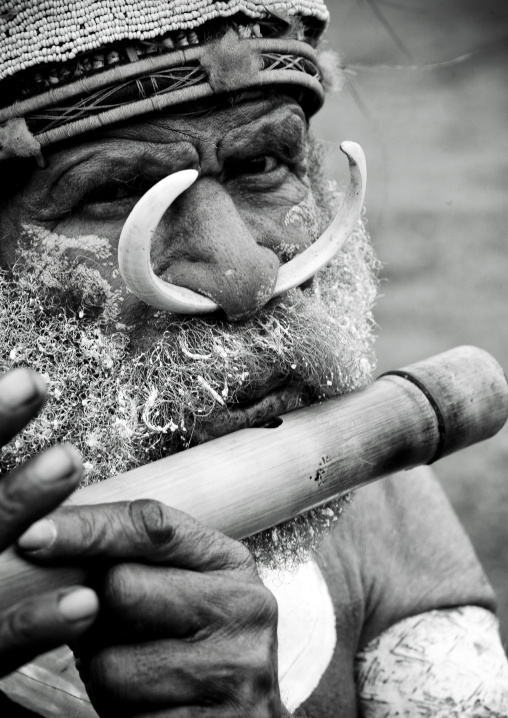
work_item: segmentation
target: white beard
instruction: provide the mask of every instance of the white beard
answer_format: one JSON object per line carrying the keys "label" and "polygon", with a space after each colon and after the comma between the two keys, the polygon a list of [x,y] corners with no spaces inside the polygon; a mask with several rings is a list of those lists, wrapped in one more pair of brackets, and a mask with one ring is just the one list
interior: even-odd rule
{"label": "white beard", "polygon": [[[54,240],[52,252],[33,239],[20,245],[19,260],[13,271],[0,277],[1,309],[0,313],[1,371],[26,364],[44,375],[48,384],[48,401],[38,417],[4,450],[0,467],[3,473],[56,442],[71,442],[82,452],[85,470],[83,484],[97,482],[206,440],[228,425],[228,407],[249,399],[273,377],[283,378],[286,385],[297,390],[302,405],[356,390],[368,382],[374,368],[371,310],[377,293],[376,264],[365,230],[360,224],[335,260],[315,278],[312,288],[301,293],[298,289],[270,303],[249,320],[233,324],[215,319],[181,318],[147,309],[127,325],[117,323],[119,297],[109,292],[97,272],[71,258]],[[306,558],[341,511],[342,500],[338,500],[247,541],[256,558],[264,564],[299,561]]]}

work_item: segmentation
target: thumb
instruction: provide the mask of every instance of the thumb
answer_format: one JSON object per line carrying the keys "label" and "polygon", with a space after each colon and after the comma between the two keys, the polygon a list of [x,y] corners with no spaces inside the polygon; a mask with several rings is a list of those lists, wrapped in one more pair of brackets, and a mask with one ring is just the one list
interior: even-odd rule
{"label": "thumb", "polygon": [[82,587],[72,587],[29,599],[9,608],[0,618],[0,675],[6,675],[38,655],[68,642],[82,633],[95,621],[99,608],[98,596],[91,589]]}

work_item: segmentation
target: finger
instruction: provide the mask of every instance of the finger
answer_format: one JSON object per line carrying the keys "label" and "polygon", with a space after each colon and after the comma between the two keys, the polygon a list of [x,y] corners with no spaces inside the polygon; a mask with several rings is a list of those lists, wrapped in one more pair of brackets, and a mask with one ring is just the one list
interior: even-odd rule
{"label": "finger", "polygon": [[104,504],[88,507],[64,507],[52,516],[57,535],[50,541],[39,540],[31,529],[18,542],[19,548],[25,551],[29,549],[38,560],[57,561],[80,558],[106,558],[179,566],[198,571],[229,570],[243,570],[246,575],[257,578],[255,564],[250,554],[243,545],[201,524],[184,513],[153,500],[137,500],[139,501]]}
{"label": "finger", "polygon": [[206,649],[184,641],[167,640],[127,646],[118,646],[101,651],[90,660],[81,664],[80,674],[92,701],[100,714],[107,714],[107,708],[114,706],[123,714],[125,708],[134,714],[145,711],[187,705],[217,705],[232,702],[244,706],[245,715],[254,715],[248,709],[276,695],[278,691],[277,672],[271,649],[267,641],[259,641],[248,646],[243,643],[227,644],[220,642],[208,642]]}
{"label": "finger", "polygon": [[221,709],[196,706],[186,706],[184,707],[174,708],[150,713],[136,714],[135,718],[220,718],[238,718],[238,712],[224,714]]}
{"label": "finger", "polygon": [[[81,476],[81,458],[78,451],[69,445],[57,445],[46,451],[12,472],[0,482],[0,548],[4,549],[9,545],[36,520],[53,510],[75,489]],[[51,524],[47,524],[51,532],[46,534],[48,539],[55,534]],[[33,528],[37,532],[37,523]]]}
{"label": "finger", "polygon": [[218,706],[208,706],[190,705],[163,709],[159,711],[146,713],[137,713],[131,718],[238,718],[241,716],[247,716],[254,715],[258,718],[266,717],[267,718],[275,718],[275,716],[280,716],[280,718],[291,718],[296,715],[300,718],[306,718],[306,714],[300,709],[297,714],[290,714],[282,705],[279,700],[280,708],[276,711],[268,705],[263,713],[262,707],[258,707],[255,713],[247,713],[240,707],[235,705],[229,706],[222,704]]}
{"label": "finger", "polygon": [[0,378],[0,445],[4,445],[22,429],[35,415],[44,403],[46,392],[46,386],[41,376],[27,368],[20,368],[7,373]]}
{"label": "finger", "polygon": [[[132,718],[239,718],[239,715],[248,715],[239,711],[237,706],[227,707],[222,705],[213,707],[205,706],[192,705],[173,708],[164,709],[160,711],[145,713],[138,713]],[[276,714],[266,713],[267,717]]]}
{"label": "finger", "polygon": [[199,638],[202,633],[209,635],[215,631],[231,635],[240,633],[247,628],[250,633],[277,625],[277,604],[274,597],[261,582],[241,581],[221,572],[205,573],[128,563],[115,566],[108,571],[101,591],[102,614],[96,630],[113,643],[108,633],[113,632],[119,642],[147,641],[163,638]]}
{"label": "finger", "polygon": [[42,595],[23,602],[12,607],[0,617],[0,675],[6,675],[35,657],[39,654],[57,647],[71,640],[84,631],[93,623],[98,611],[98,600],[96,594],[89,588],[76,587]]}

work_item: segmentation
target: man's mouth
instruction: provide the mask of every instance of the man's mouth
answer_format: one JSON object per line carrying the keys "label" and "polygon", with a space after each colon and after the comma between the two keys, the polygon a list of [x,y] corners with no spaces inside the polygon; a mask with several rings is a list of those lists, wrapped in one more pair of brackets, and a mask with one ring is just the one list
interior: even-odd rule
{"label": "man's mouth", "polygon": [[303,387],[287,384],[278,387],[254,399],[229,405],[210,421],[202,423],[195,431],[195,438],[202,442],[225,435],[243,428],[261,427],[268,424],[281,414],[285,414],[303,406],[307,403],[303,396]]}

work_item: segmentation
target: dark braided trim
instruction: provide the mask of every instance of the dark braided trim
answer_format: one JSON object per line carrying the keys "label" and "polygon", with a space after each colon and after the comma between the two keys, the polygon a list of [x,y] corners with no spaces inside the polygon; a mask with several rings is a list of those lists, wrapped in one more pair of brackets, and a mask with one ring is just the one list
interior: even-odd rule
{"label": "dark braided trim", "polygon": [[[118,66],[56,88],[0,109],[0,123],[16,117],[38,120],[45,116],[52,122],[56,116],[48,117],[48,111],[75,107],[79,111],[85,98],[108,88],[125,86],[126,81],[153,76],[171,69],[180,74],[173,90],[178,93],[178,100],[171,102],[166,98],[165,107],[182,102],[181,95],[182,85],[195,85],[196,68],[200,68],[199,60],[208,45],[202,45],[181,49],[161,55],[148,57],[128,65]],[[249,44],[249,48],[261,55],[264,69],[259,74],[252,86],[271,84],[297,84],[310,91],[313,96],[309,98],[310,114],[318,110],[325,99],[315,50],[306,43],[293,39],[242,39]],[[208,91],[203,86],[195,98],[209,96],[210,88],[206,82]],[[188,76],[186,82],[181,73],[187,67]],[[57,141],[48,138],[40,144]],[[170,89],[166,87],[165,94],[171,93]],[[192,100],[196,93],[190,93]]]}
{"label": "dark braided trim", "polygon": [[40,112],[27,114],[25,119],[30,130],[36,136],[47,133],[60,127],[94,115],[100,114],[138,101],[200,85],[207,83],[207,74],[197,61],[185,66],[162,70],[127,80],[121,83],[103,88],[77,99],[51,107]]}
{"label": "dark braided trim", "polygon": [[[169,107],[212,97],[215,93],[207,82],[203,82],[197,85],[160,94],[156,94],[151,97],[123,105],[91,115],[86,116],[76,121],[64,124],[54,129],[35,135],[42,147],[62,141],[90,131],[97,130],[105,126],[121,122],[150,113],[163,110]],[[272,85],[296,86],[313,91],[313,95],[320,98],[319,107],[324,100],[324,93],[320,84],[316,79],[290,70],[276,70],[257,73],[257,78],[250,83],[249,88]],[[314,111],[318,110],[317,102]]]}
{"label": "dark braided trim", "polygon": [[[209,90],[207,74],[197,60],[187,65],[154,72],[128,80],[113,86],[100,89],[71,102],[51,107],[44,111],[26,115],[25,119],[30,130],[41,142],[41,134],[48,138],[55,136],[52,131],[83,119],[100,115],[151,98],[171,94],[171,98],[166,98],[165,107],[181,101],[181,91],[200,87],[206,94],[199,97],[208,96]],[[320,74],[318,68],[308,60],[299,56],[271,52],[266,54],[261,54],[263,69],[255,81],[255,85],[277,84],[281,81],[287,84],[304,84],[308,78],[302,81],[301,72],[317,82],[315,89],[319,91]],[[310,90],[314,89],[312,84],[307,86]]]}

